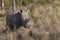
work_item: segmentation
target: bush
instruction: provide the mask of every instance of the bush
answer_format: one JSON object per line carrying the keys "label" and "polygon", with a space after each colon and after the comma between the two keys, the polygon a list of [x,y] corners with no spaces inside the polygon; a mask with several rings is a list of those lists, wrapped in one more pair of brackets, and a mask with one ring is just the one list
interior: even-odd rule
{"label": "bush", "polygon": [[52,3],[54,3],[54,0],[40,0],[41,4]]}
{"label": "bush", "polygon": [[1,14],[0,13],[0,17],[3,17],[5,15]]}

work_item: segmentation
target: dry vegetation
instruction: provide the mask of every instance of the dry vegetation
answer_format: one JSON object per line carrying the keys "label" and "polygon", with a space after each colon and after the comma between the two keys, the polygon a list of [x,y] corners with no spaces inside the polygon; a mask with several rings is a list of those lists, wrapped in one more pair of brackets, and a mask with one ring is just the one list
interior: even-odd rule
{"label": "dry vegetation", "polygon": [[39,5],[30,6],[32,7],[29,6],[30,12],[29,16],[30,14],[30,19],[27,25],[27,26],[26,30],[24,27],[19,28],[16,32],[14,29],[14,32],[12,31],[7,30],[6,27],[5,21],[5,17],[0,17],[0,40],[60,40],[60,5],[58,4],[52,4],[42,5],[38,4]]}

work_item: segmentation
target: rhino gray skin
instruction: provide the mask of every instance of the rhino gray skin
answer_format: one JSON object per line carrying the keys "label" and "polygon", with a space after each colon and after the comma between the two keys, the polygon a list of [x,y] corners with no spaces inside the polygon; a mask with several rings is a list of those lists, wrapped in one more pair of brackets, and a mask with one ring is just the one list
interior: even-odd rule
{"label": "rhino gray skin", "polygon": [[[6,18],[6,24],[7,24],[7,26],[9,27],[9,29],[11,29],[11,30],[13,29],[16,28],[16,29],[19,28],[19,27],[24,26],[26,28],[26,25],[28,21],[28,15],[26,13],[28,12],[25,13],[24,15],[25,15],[24,17],[23,14],[22,10],[21,11],[13,14],[8,14]],[[27,16],[25,17],[25,16]],[[26,15],[25,14],[26,14]]]}

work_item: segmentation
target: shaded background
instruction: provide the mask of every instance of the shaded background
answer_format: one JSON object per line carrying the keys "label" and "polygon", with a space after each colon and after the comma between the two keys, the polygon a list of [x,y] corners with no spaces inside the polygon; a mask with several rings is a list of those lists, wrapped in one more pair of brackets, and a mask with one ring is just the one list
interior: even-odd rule
{"label": "shaded background", "polygon": [[[27,25],[27,26],[26,30],[24,27],[19,28],[17,31],[16,33],[16,31],[12,32],[13,31],[6,30],[6,21],[5,23],[6,14],[12,13],[13,11],[12,7],[13,9],[12,5],[12,0],[4,0],[3,5],[5,7],[2,7],[2,0],[0,0],[0,40],[60,40],[60,0],[22,0],[22,9],[24,10],[28,10],[29,8],[30,12],[29,13],[30,19]],[[21,4],[20,6],[21,0],[15,0],[16,4],[16,11],[19,11],[21,6]]]}

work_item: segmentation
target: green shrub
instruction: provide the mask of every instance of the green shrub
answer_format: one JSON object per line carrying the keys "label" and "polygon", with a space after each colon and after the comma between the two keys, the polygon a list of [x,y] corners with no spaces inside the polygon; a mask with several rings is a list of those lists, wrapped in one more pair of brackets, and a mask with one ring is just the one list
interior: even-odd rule
{"label": "green shrub", "polygon": [[5,15],[1,14],[0,13],[0,17],[3,17]]}
{"label": "green shrub", "polygon": [[41,0],[39,1],[43,4],[49,3],[53,3],[55,1],[53,0]]}

